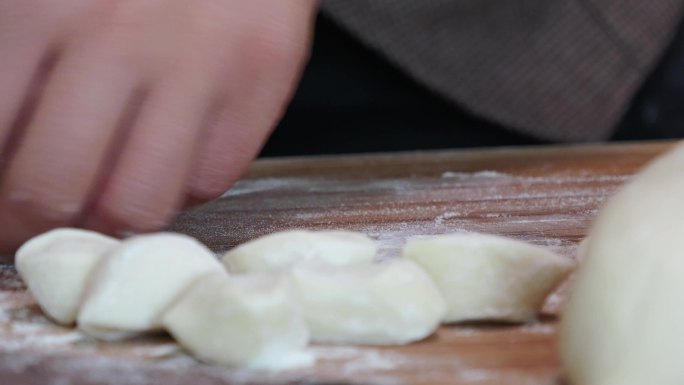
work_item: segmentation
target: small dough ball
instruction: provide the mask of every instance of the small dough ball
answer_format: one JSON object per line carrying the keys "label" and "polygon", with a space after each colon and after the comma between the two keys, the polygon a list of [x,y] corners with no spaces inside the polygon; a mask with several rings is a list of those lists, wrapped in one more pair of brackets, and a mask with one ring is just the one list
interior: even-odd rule
{"label": "small dough ball", "polygon": [[334,265],[345,265],[363,262],[370,262],[374,259],[377,249],[376,243],[364,234],[346,231],[319,231],[291,230],[270,234],[253,240],[232,249],[221,259],[231,272],[238,273],[256,272],[282,269],[304,262],[318,261]]}
{"label": "small dough ball", "polygon": [[205,362],[238,367],[269,369],[287,367],[292,360],[296,362],[305,355],[303,349],[307,346],[309,335],[299,307],[292,293],[290,285],[286,277],[267,274],[246,275],[235,277],[218,274],[214,274],[199,281],[176,302],[163,317],[164,326],[179,343],[199,359]]}
{"label": "small dough ball", "polygon": [[589,233],[590,243],[579,269],[563,312],[560,331],[561,356],[570,382],[574,385],[639,385],[643,384],[674,385],[684,384],[684,366],[681,361],[684,344],[684,215],[684,145],[679,145],[672,151],[653,162],[606,202]]}
{"label": "small dough ball", "polygon": [[185,235],[168,233],[160,233],[133,237],[122,242],[94,271],[92,282],[78,317],[78,327],[89,335],[106,340],[124,338],[148,331],[161,330],[161,313],[188,287],[197,279],[211,272],[226,272],[213,253],[203,245],[194,239]]}
{"label": "small dough ball", "polygon": [[408,241],[403,250],[403,257],[418,263],[434,280],[446,299],[448,310],[444,322],[452,322],[482,320],[524,322],[534,319],[547,296],[572,270],[573,264],[570,260],[545,249],[519,241],[498,236],[470,233],[439,236],[429,239],[417,239]]}
{"label": "small dough ball", "polygon": [[321,264],[311,264],[294,267],[290,273],[308,325],[312,336],[312,340],[318,342],[358,344],[403,344],[423,339],[434,332],[445,314],[446,306],[438,289],[426,273],[411,261],[394,260],[379,264],[360,264],[341,267]]}
{"label": "small dough ball", "polygon": [[46,315],[58,323],[65,325],[74,324],[91,273],[97,264],[106,254],[119,244],[118,240],[104,235],[89,231],[67,228],[61,228],[44,233],[29,240],[16,252],[15,265],[21,277]]}

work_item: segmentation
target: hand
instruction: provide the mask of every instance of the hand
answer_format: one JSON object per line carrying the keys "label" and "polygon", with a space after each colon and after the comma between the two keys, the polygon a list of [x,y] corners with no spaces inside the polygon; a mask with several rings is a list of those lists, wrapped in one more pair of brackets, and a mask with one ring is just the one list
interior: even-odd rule
{"label": "hand", "polygon": [[0,0],[0,144],[4,144],[0,198],[0,250],[9,252],[31,236],[58,226],[83,226],[111,233],[160,229],[188,199],[204,200],[216,197],[230,187],[250,163],[287,104],[307,55],[316,3],[311,0]]}

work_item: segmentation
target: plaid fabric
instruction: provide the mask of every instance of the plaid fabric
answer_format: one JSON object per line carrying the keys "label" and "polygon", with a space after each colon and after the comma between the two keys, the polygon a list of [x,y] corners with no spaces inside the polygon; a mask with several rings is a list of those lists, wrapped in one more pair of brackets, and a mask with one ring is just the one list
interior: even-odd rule
{"label": "plaid fabric", "polygon": [[627,109],[632,98],[666,48],[681,18],[684,5],[683,0],[497,0],[322,0],[322,10],[339,24],[423,84],[476,114],[538,138],[559,141],[600,140],[609,137]]}

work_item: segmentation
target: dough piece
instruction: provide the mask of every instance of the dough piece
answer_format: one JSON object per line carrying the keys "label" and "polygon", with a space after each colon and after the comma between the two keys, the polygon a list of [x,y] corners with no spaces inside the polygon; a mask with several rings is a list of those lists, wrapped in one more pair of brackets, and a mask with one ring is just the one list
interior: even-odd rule
{"label": "dough piece", "polygon": [[22,279],[29,289],[45,314],[59,324],[69,325],[74,323],[85,292],[89,277],[98,262],[110,251],[119,244],[118,240],[94,232],[68,228],[63,228],[50,231],[35,237],[28,241],[15,253],[15,265]]}
{"label": "dough piece", "polygon": [[579,244],[577,248],[576,255],[578,261],[582,261],[587,254],[588,252],[589,245],[590,239],[589,237],[585,237]]}
{"label": "dough piece", "polygon": [[191,237],[179,234],[160,233],[134,237],[123,241],[98,267],[94,272],[90,288],[78,317],[78,325],[84,332],[95,337],[107,340],[130,337],[145,331],[153,331],[161,329],[161,313],[188,287],[201,276],[211,272],[220,272],[227,273],[211,251]]}
{"label": "dough piece", "polygon": [[334,265],[345,265],[363,262],[370,262],[374,259],[377,249],[375,241],[360,233],[345,231],[319,231],[291,230],[270,234],[253,240],[239,246],[229,252],[221,259],[231,272],[240,273],[276,270],[290,267],[296,264],[304,262],[319,261]]}
{"label": "dough piece", "polygon": [[497,236],[472,233],[439,236],[429,239],[409,240],[403,250],[403,257],[417,262],[434,280],[446,299],[448,310],[444,322],[484,320],[518,322],[526,322],[535,318],[546,297],[572,270],[573,263],[567,259],[543,248],[515,240]]}
{"label": "dough piece", "polygon": [[684,384],[684,367],[682,363],[682,349],[684,345],[684,308],[682,298],[684,291],[684,146],[679,145],[675,150],[655,161],[607,202],[590,230],[590,243],[564,310],[561,327],[561,353],[568,375],[573,385],[632,385],[643,384],[676,385]]}
{"label": "dough piece", "polygon": [[321,264],[311,264],[294,267],[290,273],[293,280],[296,293],[300,301],[313,341],[320,342],[358,344],[403,344],[422,339],[432,334],[439,325],[447,309],[439,291],[427,274],[415,264],[409,261],[394,260],[379,264],[364,264],[341,267]]}
{"label": "dough piece", "polygon": [[298,362],[300,357],[305,357],[303,350],[307,345],[309,337],[307,328],[288,281],[286,277],[267,274],[245,275],[232,278],[222,274],[213,274],[202,279],[186,292],[170,309],[163,317],[164,326],[178,342],[200,360],[210,363],[241,367],[270,369],[286,367],[293,361]]}

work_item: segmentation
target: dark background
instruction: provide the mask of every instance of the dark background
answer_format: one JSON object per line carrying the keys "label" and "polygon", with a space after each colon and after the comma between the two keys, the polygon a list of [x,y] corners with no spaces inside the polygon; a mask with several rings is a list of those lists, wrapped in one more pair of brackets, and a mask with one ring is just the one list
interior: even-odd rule
{"label": "dark background", "polygon": [[[469,113],[420,85],[383,58],[364,46],[324,16],[318,16],[312,56],[296,94],[283,119],[263,150],[261,156],[277,156],[415,150],[512,145],[529,145],[549,143],[516,133],[500,125]],[[634,98],[630,108],[617,128],[612,141],[676,138],[684,137],[684,28],[680,28],[664,57]]]}

